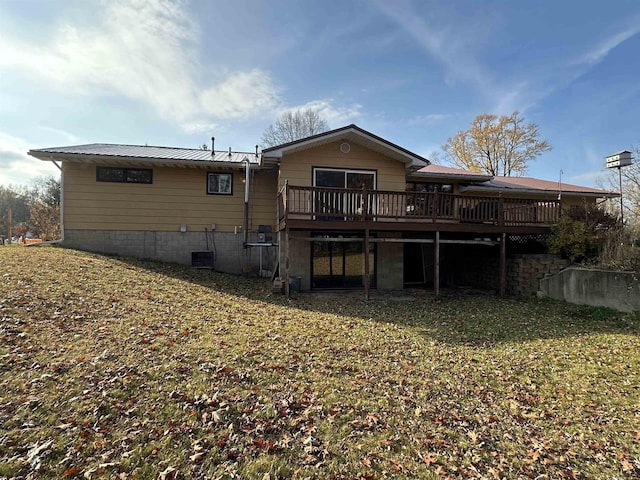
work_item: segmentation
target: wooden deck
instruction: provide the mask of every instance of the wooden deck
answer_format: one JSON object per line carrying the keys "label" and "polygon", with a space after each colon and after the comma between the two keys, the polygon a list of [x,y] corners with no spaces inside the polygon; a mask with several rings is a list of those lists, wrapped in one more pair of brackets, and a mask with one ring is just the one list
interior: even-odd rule
{"label": "wooden deck", "polygon": [[542,233],[548,231],[550,226],[560,218],[561,203],[557,200],[511,198],[504,196],[471,196],[432,192],[405,192],[293,186],[287,184],[280,191],[278,197],[278,226],[280,230],[287,228],[336,230],[363,229],[395,231],[436,231],[526,233]]}

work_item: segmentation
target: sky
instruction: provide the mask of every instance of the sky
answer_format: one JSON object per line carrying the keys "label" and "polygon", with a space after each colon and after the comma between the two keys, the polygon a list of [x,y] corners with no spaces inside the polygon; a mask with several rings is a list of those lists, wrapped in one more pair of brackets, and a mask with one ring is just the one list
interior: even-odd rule
{"label": "sky", "polygon": [[526,175],[558,181],[590,186],[605,173],[604,156],[640,145],[640,2],[635,0],[583,1],[532,0],[506,1],[314,0],[206,0],[182,1],[158,0],[0,0],[0,185],[24,185],[43,175],[59,175],[55,166],[26,155],[28,149],[94,143],[146,144],[197,148],[215,136],[218,150],[253,151],[264,130],[285,111],[310,107],[319,111],[333,129],[352,123],[419,154],[448,164],[441,146],[458,131],[468,128],[476,114],[509,114],[517,109],[527,122],[533,122],[553,148],[532,162]]}

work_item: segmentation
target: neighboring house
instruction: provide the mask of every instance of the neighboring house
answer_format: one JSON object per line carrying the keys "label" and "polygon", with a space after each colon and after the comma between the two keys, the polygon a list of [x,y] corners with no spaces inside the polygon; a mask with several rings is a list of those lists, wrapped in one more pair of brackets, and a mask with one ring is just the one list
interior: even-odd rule
{"label": "neighboring house", "polygon": [[[299,278],[302,290],[357,288],[400,289],[410,285],[431,286],[438,292],[441,281],[449,285],[476,283],[507,292],[507,255],[513,252],[543,251],[542,242],[565,205],[586,202],[614,195],[602,190],[528,178],[499,177],[434,165],[426,159],[354,125],[255,152],[210,151],[178,148],[99,144],[31,150],[29,154],[42,160],[62,163],[62,244],[75,248],[190,264],[193,252],[215,250],[215,269],[232,273],[254,272],[266,275],[278,270],[288,287],[290,278]],[[471,271],[491,271],[490,284]]]}

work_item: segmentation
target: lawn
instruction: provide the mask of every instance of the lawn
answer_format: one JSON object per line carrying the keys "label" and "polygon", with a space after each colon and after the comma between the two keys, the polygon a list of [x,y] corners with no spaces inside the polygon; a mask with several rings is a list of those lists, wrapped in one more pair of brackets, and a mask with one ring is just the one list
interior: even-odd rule
{"label": "lawn", "polygon": [[475,296],[389,295],[365,302],[359,294],[300,294],[289,299],[270,293],[268,283],[173,265],[93,255],[59,247],[0,247],[0,478],[118,478],[155,479],[194,478],[337,478],[638,478],[640,472],[640,316],[540,300]]}

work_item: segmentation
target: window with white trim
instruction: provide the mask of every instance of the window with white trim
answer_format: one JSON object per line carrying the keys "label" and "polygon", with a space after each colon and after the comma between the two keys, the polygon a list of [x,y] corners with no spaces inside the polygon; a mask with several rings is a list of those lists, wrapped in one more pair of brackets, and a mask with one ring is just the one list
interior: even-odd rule
{"label": "window with white trim", "polygon": [[207,194],[232,195],[233,173],[221,173],[207,172]]}

